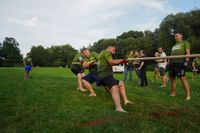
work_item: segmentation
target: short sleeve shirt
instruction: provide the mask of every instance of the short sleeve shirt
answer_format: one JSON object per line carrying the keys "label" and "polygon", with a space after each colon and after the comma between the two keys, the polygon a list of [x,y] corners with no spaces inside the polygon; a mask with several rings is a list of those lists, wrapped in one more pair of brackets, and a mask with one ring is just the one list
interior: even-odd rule
{"label": "short sleeve shirt", "polygon": [[[177,42],[172,48],[171,56],[172,55],[185,55],[185,53],[186,49],[190,49],[190,43],[187,41],[180,41],[182,42]],[[183,63],[185,59],[183,58],[179,59],[170,59],[170,63]]]}
{"label": "short sleeve shirt", "polygon": [[[158,63],[158,66],[165,69],[167,64],[165,63],[167,62],[160,62],[162,63]],[[162,52],[160,56],[161,57],[166,57],[166,56],[165,52]],[[163,59],[162,61],[164,61]]]}
{"label": "short sleeve shirt", "polygon": [[32,58],[30,57],[26,57],[25,56],[24,61],[26,65],[31,65],[32,63]]}
{"label": "short sleeve shirt", "polygon": [[98,74],[99,78],[104,78],[113,74],[112,67],[108,62],[108,61],[113,59],[113,58],[110,52],[105,50],[103,51],[99,54],[99,59]]}
{"label": "short sleeve shirt", "polygon": [[[76,55],[73,60],[72,63],[71,68],[74,69],[82,69],[82,64],[76,64],[77,63],[83,61],[83,57],[81,53],[80,53],[76,54]],[[74,62],[75,64],[73,64]]]}
{"label": "short sleeve shirt", "polygon": [[[98,62],[98,54],[96,52],[92,52],[89,57],[85,57],[84,60],[84,61],[88,62],[92,62],[90,61],[94,62]],[[97,72],[97,65],[93,65],[95,66],[92,66],[89,68],[89,72]]]}

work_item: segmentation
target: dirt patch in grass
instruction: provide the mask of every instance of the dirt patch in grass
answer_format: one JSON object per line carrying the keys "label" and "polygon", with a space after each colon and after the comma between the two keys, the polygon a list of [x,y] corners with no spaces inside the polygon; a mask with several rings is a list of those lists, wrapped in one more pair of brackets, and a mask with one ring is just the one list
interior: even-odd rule
{"label": "dirt patch in grass", "polygon": [[83,128],[85,127],[96,126],[107,124],[110,123],[123,123],[127,121],[134,120],[149,120],[153,119],[148,116],[143,116],[129,115],[131,116],[117,117],[107,117],[103,118],[90,121],[81,123],[77,126]]}
{"label": "dirt patch in grass", "polygon": [[154,119],[159,119],[166,116],[171,117],[179,117],[180,114],[184,113],[188,113],[192,111],[191,109],[187,108],[179,108],[181,109],[176,109],[171,111],[161,112],[155,112],[148,114]]}
{"label": "dirt patch in grass", "polygon": [[121,123],[132,120],[158,120],[162,118],[163,117],[171,117],[178,118],[181,113],[186,113],[191,112],[191,109],[187,108],[179,108],[181,109],[176,109],[171,111],[161,112],[153,112],[148,115],[142,115],[144,116],[138,115],[129,115],[122,117],[110,117],[110,116],[103,118],[94,120],[81,123],[80,122],[77,126],[81,128],[87,127],[94,126],[104,125],[110,123]]}

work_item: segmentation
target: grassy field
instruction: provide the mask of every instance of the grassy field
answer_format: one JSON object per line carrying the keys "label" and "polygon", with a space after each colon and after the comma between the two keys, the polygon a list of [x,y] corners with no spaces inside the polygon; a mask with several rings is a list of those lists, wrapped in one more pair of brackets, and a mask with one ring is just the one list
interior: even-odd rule
{"label": "grassy field", "polygon": [[[185,101],[185,93],[183,87],[178,80],[177,85],[177,97],[170,97],[169,94],[170,90],[168,82],[168,88],[160,88],[161,81],[154,83],[149,82],[148,87],[140,88],[135,81],[130,82],[126,82],[127,94],[130,100],[135,104],[127,106],[123,105],[124,109],[128,111],[128,113],[119,113],[115,111],[114,104],[110,95],[101,87],[94,87],[98,97],[88,97],[89,92],[79,92],[76,88],[76,79],[69,69],[61,68],[34,68],[31,73],[33,78],[25,81],[23,78],[23,68],[0,68],[0,133],[27,133],[31,132],[54,133],[77,132],[91,132],[107,133],[105,132],[136,133],[152,133],[156,132],[161,133],[168,133],[172,132],[181,133],[200,133],[200,76],[196,77],[195,81],[191,81],[191,73],[187,73],[187,77],[191,88],[191,95],[192,99],[189,101]],[[115,74],[116,78],[123,79],[123,74]],[[152,80],[152,72],[148,72],[148,80]],[[135,73],[134,74],[134,80],[136,80]]]}

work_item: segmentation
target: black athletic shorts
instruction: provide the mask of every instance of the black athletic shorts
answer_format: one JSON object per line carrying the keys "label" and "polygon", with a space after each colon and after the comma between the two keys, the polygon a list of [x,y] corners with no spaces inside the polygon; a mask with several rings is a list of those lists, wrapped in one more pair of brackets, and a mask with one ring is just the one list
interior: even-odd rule
{"label": "black athletic shorts", "polygon": [[71,68],[71,71],[76,75],[80,73],[83,73],[83,69],[78,68],[80,69],[76,68],[78,69]]}
{"label": "black athletic shorts", "polygon": [[97,73],[90,73],[88,74],[81,79],[88,81],[90,84],[94,83],[94,82],[99,80],[98,75]]}
{"label": "black athletic shorts", "polygon": [[97,86],[102,86],[100,85],[108,87],[110,89],[115,85],[119,85],[119,80],[114,79],[113,75],[110,75],[102,79],[99,79],[97,83]]}
{"label": "black athletic shorts", "polygon": [[162,68],[164,67],[159,67],[160,75],[160,76],[164,76],[166,73],[166,69]]}
{"label": "black athletic shorts", "polygon": [[178,76],[177,77],[185,76],[185,70],[184,63],[171,63],[169,66],[169,73],[170,77],[176,78],[174,77]]}

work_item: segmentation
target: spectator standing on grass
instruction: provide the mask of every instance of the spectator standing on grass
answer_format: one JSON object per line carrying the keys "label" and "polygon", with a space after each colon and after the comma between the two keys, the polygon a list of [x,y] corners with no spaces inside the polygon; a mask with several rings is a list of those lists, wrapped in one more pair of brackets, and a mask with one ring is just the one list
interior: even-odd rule
{"label": "spectator standing on grass", "polygon": [[[153,74],[153,78],[152,82],[154,82],[158,80],[160,76],[159,65],[159,61],[161,60],[155,60],[156,63]],[[155,57],[160,57],[159,52],[155,52],[154,56],[155,54]]]}
{"label": "spectator standing on grass", "polygon": [[[135,71],[138,79],[137,83],[138,82],[139,85],[141,81],[140,76],[140,69],[139,71],[140,61],[138,60],[134,60],[133,62]],[[136,59],[140,57],[139,53],[140,52],[136,51],[134,53],[134,58],[136,58]]]}
{"label": "spectator standing on grass", "polygon": [[193,71],[192,80],[194,80],[194,76],[198,74],[200,74],[200,57],[198,57],[194,59],[192,63]]}
{"label": "spectator standing on grass", "polygon": [[23,61],[24,65],[25,72],[24,77],[25,81],[26,80],[30,78],[30,71],[31,71],[33,66],[32,59],[29,52],[28,54],[27,52],[27,56],[25,57]]}
{"label": "spectator standing on grass", "polygon": [[[188,65],[189,61],[189,58],[182,58],[180,59],[170,59],[169,66],[169,72],[171,83],[171,92],[170,96],[174,97],[176,94],[176,82],[175,78],[178,77],[181,81],[184,87],[186,93],[186,97],[185,100],[187,101],[191,99],[190,93],[190,89],[189,85],[185,76],[185,69]],[[172,48],[171,55],[190,55],[190,43],[188,41],[184,41],[183,39],[183,35],[180,33],[176,33],[175,36],[176,43]]]}
{"label": "spectator standing on grass", "polygon": [[[147,61],[143,60],[140,60],[140,64],[139,68],[140,72],[140,77],[141,81],[140,86],[143,87],[148,85],[147,76],[146,77],[147,65]],[[146,56],[143,50],[140,50],[140,56],[141,58],[145,58]]]}
{"label": "spectator standing on grass", "polygon": [[[162,83],[161,87],[164,88],[162,87],[166,87],[166,83],[168,79],[166,75],[166,71],[167,59],[161,59],[158,64],[161,78],[162,78]],[[158,50],[160,55],[160,57],[166,57],[166,53],[164,52],[162,47],[161,46]]]}
{"label": "spectator standing on grass", "polygon": [[[124,83],[127,79],[127,75],[129,72],[129,77],[130,75],[129,80],[130,81],[132,81],[132,75],[133,65],[133,61],[128,61],[128,62],[124,64]],[[134,51],[130,51],[128,55],[127,54],[126,59],[131,58],[135,57],[134,56]]]}

